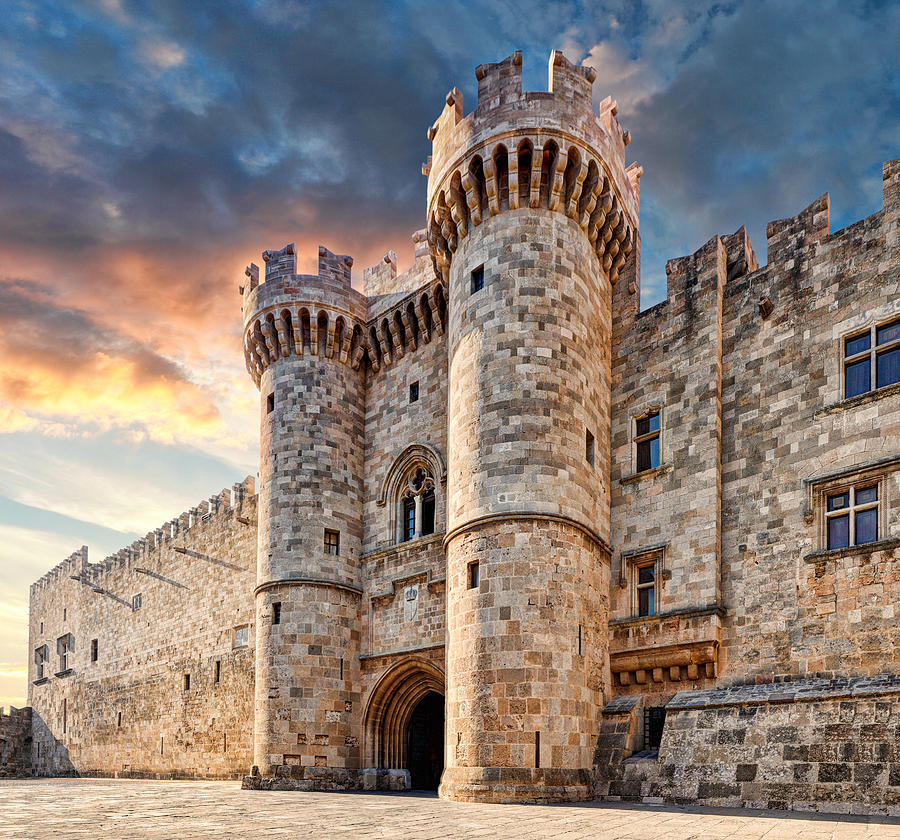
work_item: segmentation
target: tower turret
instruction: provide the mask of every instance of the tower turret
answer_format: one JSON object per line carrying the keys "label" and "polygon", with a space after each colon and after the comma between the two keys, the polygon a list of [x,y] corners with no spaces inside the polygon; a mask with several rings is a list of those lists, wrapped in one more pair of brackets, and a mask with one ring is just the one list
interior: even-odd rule
{"label": "tower turret", "polygon": [[264,251],[265,281],[260,283],[257,265],[248,266],[243,296],[245,358],[249,372],[260,389],[261,435],[256,610],[255,762],[264,778],[279,774],[325,787],[355,784],[358,767],[358,688],[355,684],[358,662],[364,414],[363,345],[366,300],[350,286],[351,259],[319,248],[318,275],[297,275],[294,244],[277,251]]}
{"label": "tower turret", "polygon": [[593,796],[592,761],[600,708],[608,687],[610,344],[613,284],[633,248],[638,224],[638,198],[624,164],[625,135],[616,119],[616,104],[608,98],[594,114],[591,103],[592,69],[572,65],[559,51],[551,54],[549,92],[522,93],[520,52],[499,63],[478,66],[478,108],[464,119],[460,91],[450,91],[442,114],[429,132],[434,152],[428,163],[428,235],[435,267],[449,292],[449,382],[448,449],[446,766],[440,794],[453,799],[512,800],[577,800]]}

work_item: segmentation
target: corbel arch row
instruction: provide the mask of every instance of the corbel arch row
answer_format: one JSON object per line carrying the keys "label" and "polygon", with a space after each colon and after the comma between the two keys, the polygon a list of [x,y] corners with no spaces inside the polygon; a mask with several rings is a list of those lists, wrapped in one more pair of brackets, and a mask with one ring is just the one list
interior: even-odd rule
{"label": "corbel arch row", "polygon": [[507,137],[491,150],[483,148],[470,154],[445,179],[445,186],[436,193],[429,209],[427,234],[436,275],[447,283],[453,254],[462,240],[488,217],[519,208],[544,208],[568,216],[582,228],[594,249],[600,264],[613,284],[634,246],[635,234],[614,184],[600,161],[587,150],[567,139],[539,135]]}

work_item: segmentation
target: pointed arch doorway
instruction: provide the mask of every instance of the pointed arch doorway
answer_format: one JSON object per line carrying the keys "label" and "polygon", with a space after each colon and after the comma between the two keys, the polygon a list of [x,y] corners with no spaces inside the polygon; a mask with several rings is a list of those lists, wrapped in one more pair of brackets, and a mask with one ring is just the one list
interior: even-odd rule
{"label": "pointed arch doorway", "polygon": [[367,767],[395,774],[406,770],[410,789],[437,790],[444,764],[444,673],[435,663],[420,658],[409,658],[390,667],[378,681],[372,692],[365,714],[365,757]]}

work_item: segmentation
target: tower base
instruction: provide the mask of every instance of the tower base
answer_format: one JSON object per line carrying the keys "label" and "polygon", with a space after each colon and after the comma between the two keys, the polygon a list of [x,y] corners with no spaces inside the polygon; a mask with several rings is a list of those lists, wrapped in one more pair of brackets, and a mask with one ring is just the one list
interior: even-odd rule
{"label": "tower base", "polygon": [[497,803],[520,803],[525,802],[539,804],[588,801],[594,798],[593,772],[588,769],[520,768],[502,767],[454,767],[445,769],[438,792],[441,798],[455,801]]}

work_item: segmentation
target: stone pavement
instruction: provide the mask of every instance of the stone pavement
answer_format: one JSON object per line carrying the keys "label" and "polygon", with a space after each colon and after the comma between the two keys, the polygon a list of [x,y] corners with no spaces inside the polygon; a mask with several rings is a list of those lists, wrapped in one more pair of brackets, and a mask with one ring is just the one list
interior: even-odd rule
{"label": "stone pavement", "polygon": [[257,792],[243,791],[233,782],[48,779],[42,780],[0,781],[0,839],[9,840],[92,838],[181,840],[277,837],[362,840],[370,838],[494,838],[574,840],[591,837],[606,840],[718,840],[887,840],[900,839],[900,820],[886,818],[607,803],[596,802],[573,805],[477,805],[442,801],[430,794]]}

